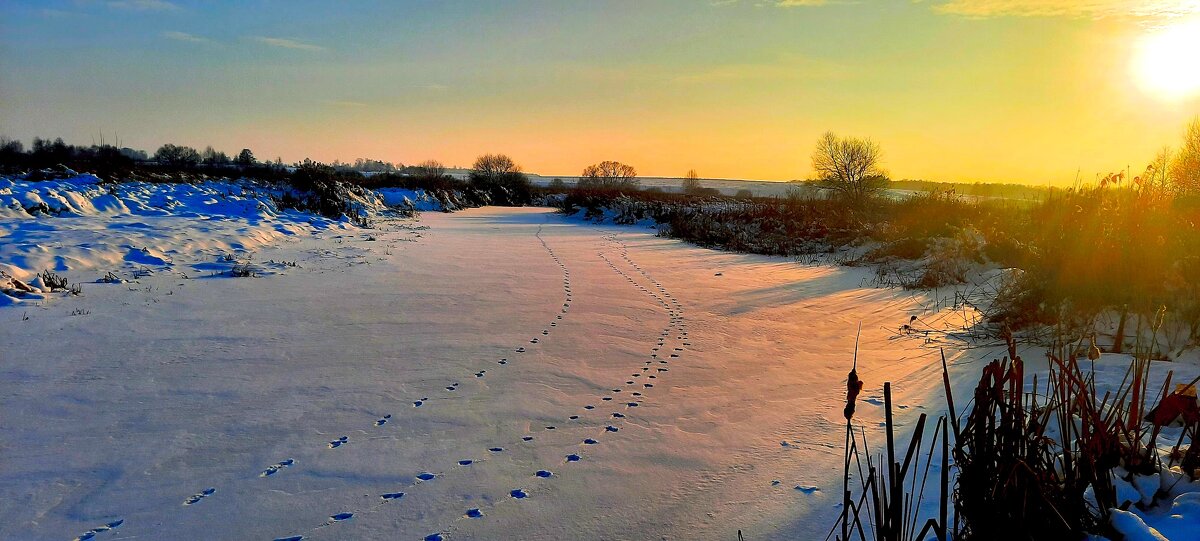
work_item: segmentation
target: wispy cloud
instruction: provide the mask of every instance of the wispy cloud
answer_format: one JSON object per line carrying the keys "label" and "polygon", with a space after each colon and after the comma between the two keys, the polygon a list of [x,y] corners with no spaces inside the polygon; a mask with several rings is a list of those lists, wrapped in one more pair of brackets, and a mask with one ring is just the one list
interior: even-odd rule
{"label": "wispy cloud", "polygon": [[48,9],[42,9],[38,12],[42,17],[49,18],[66,18],[80,16],[80,13],[70,11],[55,9]]}
{"label": "wispy cloud", "polygon": [[[796,7],[815,7],[838,4],[857,4],[860,0],[761,0],[753,4],[756,7],[781,7],[785,8]],[[710,5],[715,6],[728,6],[738,4],[741,0],[710,0]]]}
{"label": "wispy cloud", "polygon": [[947,0],[933,3],[933,9],[938,12],[972,18],[1019,17],[1052,17],[1091,18],[1095,19],[1124,17],[1141,18],[1170,18],[1200,13],[1200,0]]}
{"label": "wispy cloud", "polygon": [[109,7],[119,9],[143,11],[173,11],[181,9],[177,4],[164,0],[114,0],[106,2]]}
{"label": "wispy cloud", "polygon": [[853,70],[848,66],[806,57],[781,58],[779,62],[767,63],[747,63],[718,65],[695,71],[675,75],[674,81],[682,83],[705,83],[745,81],[792,80],[825,80],[842,79],[853,75]]}
{"label": "wispy cloud", "polygon": [[210,39],[184,32],[176,31],[163,32],[162,36],[168,39],[179,41],[195,43],[213,43]]}
{"label": "wispy cloud", "polygon": [[262,43],[274,47],[310,51],[323,51],[328,50],[324,47],[304,42],[294,39],[273,37],[257,36],[250,38]]}

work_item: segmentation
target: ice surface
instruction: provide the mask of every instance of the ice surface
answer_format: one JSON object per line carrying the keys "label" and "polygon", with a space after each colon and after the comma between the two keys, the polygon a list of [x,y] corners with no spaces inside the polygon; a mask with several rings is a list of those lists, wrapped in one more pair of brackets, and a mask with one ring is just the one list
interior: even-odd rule
{"label": "ice surface", "polygon": [[[927,311],[928,295],[862,287],[867,270],[801,265],[786,259],[716,252],[656,237],[646,228],[599,227],[536,208],[490,208],[382,222],[376,231],[267,210],[222,219],[217,209],[249,205],[253,197],[186,217],[167,211],[162,194],[84,198],[121,210],[97,211],[59,192],[79,215],[0,218],[0,230],[21,236],[21,247],[0,246],[0,263],[31,272],[60,257],[71,281],[91,281],[111,265],[168,267],[122,284],[86,284],[82,297],[59,295],[0,308],[0,539],[21,539],[437,539],[735,539],[740,528],[753,540],[823,538],[838,514],[844,385],[858,324],[863,324],[858,369],[866,396],[880,396],[883,381],[891,381],[900,425],[909,426],[920,410],[937,415],[942,408],[939,345],[948,346],[957,386],[973,383],[979,360],[1002,353],[900,336],[894,331],[916,313],[929,322],[953,315]],[[257,278],[217,278],[221,252],[233,249],[256,262],[291,262]],[[863,402],[857,419],[877,442],[882,409]]]}

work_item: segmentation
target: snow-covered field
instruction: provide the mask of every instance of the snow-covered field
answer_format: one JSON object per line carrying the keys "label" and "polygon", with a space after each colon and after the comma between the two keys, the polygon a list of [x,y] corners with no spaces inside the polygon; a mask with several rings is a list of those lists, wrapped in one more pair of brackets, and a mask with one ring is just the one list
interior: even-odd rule
{"label": "snow-covered field", "polygon": [[[249,195],[199,196],[179,208],[227,205],[238,196],[259,212],[157,212],[164,204],[147,203],[147,210],[82,212],[60,217],[0,218],[0,269],[27,275],[47,267],[83,285],[82,295],[51,294],[0,308],[0,539],[727,539],[822,539],[839,513],[845,379],[860,323],[859,375],[867,382],[857,418],[879,442],[882,382],[891,381],[904,427],[919,413],[943,413],[939,347],[946,347],[959,388],[970,389],[980,361],[1001,354],[1000,349],[966,349],[946,333],[906,336],[896,333],[915,314],[926,328],[953,329],[960,311],[936,311],[926,294],[861,287],[872,274],[864,269],[801,265],[784,259],[716,252],[660,238],[645,228],[595,226],[539,208],[490,208],[379,221],[375,230],[274,209]],[[225,273],[236,262],[253,264],[259,277],[232,278]],[[111,269],[128,283],[94,283]]]}

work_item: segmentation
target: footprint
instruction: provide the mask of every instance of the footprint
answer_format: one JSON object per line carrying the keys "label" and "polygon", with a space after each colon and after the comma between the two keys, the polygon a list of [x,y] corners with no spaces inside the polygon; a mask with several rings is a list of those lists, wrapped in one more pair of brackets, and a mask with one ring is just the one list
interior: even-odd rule
{"label": "footprint", "polygon": [[620,430],[618,428],[611,425],[605,426],[605,430],[609,432],[616,432]]}
{"label": "footprint", "polygon": [[273,475],[282,469],[291,465],[294,464],[294,459],[289,458],[270,466],[260,473],[260,477],[265,477]]}
{"label": "footprint", "polygon": [[521,353],[525,352],[525,348],[523,347],[518,347],[516,350],[516,352]]}
{"label": "footprint", "polygon": [[614,412],[612,415],[613,418],[623,418],[626,416],[623,414],[618,412]]}
{"label": "footprint", "polygon": [[108,531],[118,527],[123,524],[124,520],[123,519],[119,519],[94,528],[76,537],[74,541],[86,541],[94,538],[96,534]]}
{"label": "footprint", "polygon": [[799,491],[806,494],[812,494],[821,490],[815,486],[795,485],[795,490]]}
{"label": "footprint", "polygon": [[435,474],[427,472],[422,472],[416,476],[418,480],[427,481],[434,479],[436,476]]}
{"label": "footprint", "polygon": [[387,423],[391,416],[392,415],[388,414],[376,421],[375,425],[377,426],[381,426]]}
{"label": "footprint", "polygon": [[551,471],[545,470],[538,470],[534,475],[540,478],[548,478],[552,476],[553,475]]}
{"label": "footprint", "polygon": [[343,436],[338,439],[330,441],[329,446],[331,449],[339,447],[348,443],[348,436]]}
{"label": "footprint", "polygon": [[273,541],[301,541],[303,538],[303,536],[291,536],[289,537],[278,538]]}
{"label": "footprint", "polygon": [[598,443],[598,441],[591,438],[583,439],[583,443],[587,445],[593,445]]}
{"label": "footprint", "polygon": [[476,508],[472,508],[467,510],[464,516],[468,518],[480,518],[484,516],[480,509]]}
{"label": "footprint", "polygon": [[537,338],[535,338],[530,340],[530,343],[535,344],[539,343],[539,339]]}
{"label": "footprint", "polygon": [[406,494],[403,492],[393,492],[389,493],[385,493],[380,496],[383,500],[393,500],[402,498]]}
{"label": "footprint", "polygon": [[491,452],[496,453],[502,452],[504,449],[500,447],[494,447],[487,449]]}
{"label": "footprint", "polygon": [[566,462],[576,462],[581,460],[581,457],[577,454],[570,454],[565,457]]}
{"label": "footprint", "polygon": [[436,533],[428,535],[424,538],[424,541],[444,541],[445,538],[439,533]]}
{"label": "footprint", "polygon": [[215,493],[215,488],[207,488],[200,492],[189,497],[184,501],[184,505],[193,505],[197,503],[204,498]]}
{"label": "footprint", "polygon": [[470,465],[475,461],[471,459],[465,459],[463,460],[459,460],[458,463],[461,466],[466,466]]}
{"label": "footprint", "polygon": [[420,407],[423,405],[423,401],[422,400],[418,400],[413,402],[413,406],[416,407]]}
{"label": "footprint", "polygon": [[528,497],[528,493],[522,489],[515,489],[509,492],[511,497],[518,499],[523,499]]}
{"label": "footprint", "polygon": [[344,521],[353,517],[353,513],[348,512],[344,512],[329,516],[331,519],[336,522]]}
{"label": "footprint", "polygon": [[579,417],[579,415],[571,415],[569,418],[569,420],[577,420]]}
{"label": "footprint", "polygon": [[521,438],[523,439],[522,440],[527,442],[533,440],[533,437],[531,436],[525,436]]}
{"label": "footprint", "polygon": [[593,405],[586,405],[585,404],[584,409],[589,410],[595,409],[595,406]]}

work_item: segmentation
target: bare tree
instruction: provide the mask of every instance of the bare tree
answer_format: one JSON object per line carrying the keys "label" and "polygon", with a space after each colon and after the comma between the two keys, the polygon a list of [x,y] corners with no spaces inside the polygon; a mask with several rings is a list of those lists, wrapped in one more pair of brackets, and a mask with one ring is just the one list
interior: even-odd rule
{"label": "bare tree", "polygon": [[577,187],[581,189],[632,191],[637,189],[639,185],[636,169],[632,166],[613,161],[604,161],[597,164],[590,165],[583,170]]}
{"label": "bare tree", "polygon": [[521,171],[521,167],[508,156],[500,154],[484,154],[475,161],[470,177],[471,182],[474,187],[487,193],[491,204],[504,205],[521,205],[528,204],[532,198],[532,189],[527,177]]}
{"label": "bare tree", "polygon": [[516,164],[510,157],[502,154],[487,154],[478,157],[473,166],[472,177],[485,180],[493,180],[498,179],[504,176],[521,172],[521,167]]}
{"label": "bare tree", "polygon": [[164,144],[155,152],[154,159],[160,164],[175,167],[193,167],[201,162],[201,154],[195,149],[191,147],[171,144]]}
{"label": "bare tree", "polygon": [[681,186],[683,193],[692,194],[699,193],[702,189],[697,172],[693,168],[686,173]]}
{"label": "bare tree", "polygon": [[1170,170],[1171,185],[1176,193],[1182,195],[1189,195],[1200,194],[1200,117],[1192,120],[1185,131],[1183,145],[1176,154],[1171,163]]}
{"label": "bare tree", "polygon": [[887,184],[886,174],[880,166],[881,152],[879,145],[869,139],[847,137],[842,139],[832,132],[826,132],[817,143],[812,155],[812,165],[819,177],[822,186],[832,190],[845,197],[856,201],[867,198],[881,191]]}
{"label": "bare tree", "polygon": [[424,179],[440,179],[446,175],[446,168],[442,163],[436,160],[427,160],[416,165],[416,177]]}

